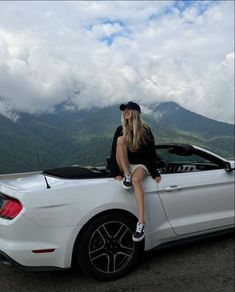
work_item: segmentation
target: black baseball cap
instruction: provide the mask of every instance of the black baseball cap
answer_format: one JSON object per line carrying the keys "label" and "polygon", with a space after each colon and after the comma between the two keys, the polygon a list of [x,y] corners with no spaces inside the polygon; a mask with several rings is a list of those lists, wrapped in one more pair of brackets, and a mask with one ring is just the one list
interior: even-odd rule
{"label": "black baseball cap", "polygon": [[136,110],[140,112],[138,113],[141,113],[141,109],[139,105],[136,103],[131,101],[126,104],[121,104],[119,108],[120,108],[121,111],[124,111],[126,108],[130,110]]}

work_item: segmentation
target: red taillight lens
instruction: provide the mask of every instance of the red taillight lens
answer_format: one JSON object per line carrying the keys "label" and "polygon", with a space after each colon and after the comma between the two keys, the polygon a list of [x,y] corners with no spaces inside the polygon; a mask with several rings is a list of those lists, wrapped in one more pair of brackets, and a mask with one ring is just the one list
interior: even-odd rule
{"label": "red taillight lens", "polygon": [[11,220],[13,219],[19,214],[23,207],[21,203],[16,199],[11,198],[4,195],[0,194],[0,218]]}

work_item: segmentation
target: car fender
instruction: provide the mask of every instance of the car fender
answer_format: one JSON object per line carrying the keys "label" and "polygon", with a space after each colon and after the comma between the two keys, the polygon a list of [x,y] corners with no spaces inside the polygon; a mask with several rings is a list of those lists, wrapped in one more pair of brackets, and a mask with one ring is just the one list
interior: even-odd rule
{"label": "car fender", "polygon": [[137,214],[135,206],[133,205],[121,203],[112,203],[107,204],[104,204],[97,207],[93,209],[87,214],[82,218],[80,220],[78,224],[76,225],[71,233],[71,235],[67,242],[65,261],[65,266],[67,267],[71,266],[73,253],[72,252],[74,248],[76,240],[79,236],[80,235],[83,228],[97,216],[101,215],[105,212],[109,213],[114,212],[125,212],[131,216],[135,216],[137,221]]}

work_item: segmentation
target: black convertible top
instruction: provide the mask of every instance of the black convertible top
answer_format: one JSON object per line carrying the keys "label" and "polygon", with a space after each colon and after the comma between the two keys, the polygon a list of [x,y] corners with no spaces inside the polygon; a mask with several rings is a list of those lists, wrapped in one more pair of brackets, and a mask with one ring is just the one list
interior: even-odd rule
{"label": "black convertible top", "polygon": [[65,167],[50,169],[44,171],[42,172],[46,175],[53,176],[61,178],[74,179],[81,179],[98,178],[102,178],[109,177],[108,173],[104,170],[99,169],[94,167],[95,168],[90,168],[79,166],[68,166],[70,167]]}

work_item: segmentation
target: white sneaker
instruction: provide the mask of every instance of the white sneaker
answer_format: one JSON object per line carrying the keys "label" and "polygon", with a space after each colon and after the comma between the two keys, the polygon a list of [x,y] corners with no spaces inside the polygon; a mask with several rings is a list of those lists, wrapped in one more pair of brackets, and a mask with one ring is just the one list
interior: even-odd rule
{"label": "white sneaker", "polygon": [[123,178],[122,185],[125,190],[128,190],[132,188],[131,175],[125,175]]}

